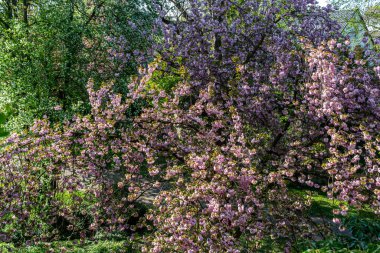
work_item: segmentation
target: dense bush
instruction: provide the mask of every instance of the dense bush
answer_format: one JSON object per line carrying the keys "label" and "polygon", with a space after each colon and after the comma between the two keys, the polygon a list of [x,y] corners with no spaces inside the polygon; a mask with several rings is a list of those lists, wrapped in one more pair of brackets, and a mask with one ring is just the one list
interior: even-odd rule
{"label": "dense bush", "polygon": [[[122,98],[121,94],[112,93],[113,84],[103,85],[100,89],[95,91],[93,82],[89,81],[87,85],[91,107],[91,114],[86,116],[77,116],[73,120],[54,124],[45,119],[36,121],[29,131],[19,135],[15,134],[3,141],[3,151],[0,158],[2,168],[0,172],[1,198],[0,208],[1,212],[1,238],[6,241],[13,240],[22,241],[34,239],[45,240],[91,236],[97,230],[125,232],[138,230],[138,219],[142,214],[135,202],[140,196],[141,192],[150,185],[149,181],[143,179],[141,173],[145,147],[142,142],[136,141],[140,137],[135,134],[135,126],[126,120],[127,111],[136,100],[132,97]],[[147,76],[143,76],[141,82],[147,82]],[[132,222],[131,217],[135,217],[136,222]]]}
{"label": "dense bush", "polygon": [[[142,0],[125,1],[105,0],[70,0],[38,1],[30,0],[24,1],[10,0],[0,2],[0,35],[0,72],[1,76],[0,111],[8,117],[6,123],[0,123],[10,131],[19,131],[28,128],[33,122],[35,118],[40,118],[44,115],[49,115],[50,119],[59,120],[70,118],[77,113],[88,113],[89,107],[85,84],[90,77],[99,83],[113,80],[121,92],[125,92],[124,88],[129,81],[132,74],[136,74],[136,65],[142,63],[142,57],[150,54],[150,50],[153,22],[155,14],[142,6],[149,6],[151,2]],[[51,109],[56,106],[60,106],[63,110],[58,113]],[[26,11],[27,19],[23,18],[23,10]]]}
{"label": "dense bush", "polygon": [[[191,1],[186,9],[178,8],[179,18],[167,17],[162,9],[159,23],[165,36],[164,44],[156,45],[157,61],[133,79],[127,87],[125,97],[117,93],[118,88],[110,83],[96,88],[91,79],[87,86],[92,113],[86,116],[75,116],[72,120],[53,124],[47,119],[40,120],[26,133],[13,135],[4,142],[1,157],[0,225],[2,240],[20,239],[31,240],[51,239],[71,231],[83,238],[99,231],[129,233],[143,227],[154,232],[145,235],[142,251],[161,252],[239,252],[258,250],[265,238],[282,243],[286,252],[292,251],[299,237],[312,239],[316,227],[307,210],[311,201],[291,190],[295,186],[325,191],[329,199],[341,201],[339,207],[333,210],[333,221],[342,231],[341,218],[351,206],[356,208],[369,207],[378,214],[380,210],[379,141],[380,124],[379,55],[367,47],[350,50],[349,41],[339,35],[338,26],[326,16],[330,9],[320,9],[308,1],[217,1]],[[151,188],[160,189],[159,194],[143,219],[136,203]],[[157,76],[163,76],[166,80],[156,81]]]}

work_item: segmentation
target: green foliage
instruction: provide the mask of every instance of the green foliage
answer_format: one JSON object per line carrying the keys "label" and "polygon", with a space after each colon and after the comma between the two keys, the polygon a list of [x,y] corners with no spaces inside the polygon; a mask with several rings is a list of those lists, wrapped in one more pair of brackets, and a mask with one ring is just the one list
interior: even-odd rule
{"label": "green foliage", "polygon": [[[380,0],[355,0],[357,1],[349,0],[333,0],[329,2],[336,8],[343,11],[347,10],[353,14],[350,15],[354,18],[356,16],[355,13],[357,10],[359,12],[360,18],[356,20],[352,19],[348,22],[347,26],[351,26],[360,25],[362,26],[364,24],[368,29],[369,34],[371,35],[372,39],[379,38],[380,32]],[[378,45],[374,46],[378,49]]]}
{"label": "green foliage", "polygon": [[380,252],[380,244],[372,244],[368,245],[367,249],[356,249],[348,248],[346,244],[341,242],[339,239],[333,237],[313,244],[308,246],[310,247],[300,252],[309,253],[344,253],[348,252],[357,253],[373,253]]}
{"label": "green foliage", "polygon": [[[61,121],[65,118],[69,118],[78,113],[85,113],[89,110],[87,94],[85,86],[89,78],[93,78],[98,83],[114,80],[120,92],[125,93],[125,88],[130,76],[136,72],[137,62],[141,60],[133,53],[146,51],[149,44],[148,38],[151,31],[154,15],[146,7],[150,5],[144,0],[123,1],[109,0],[102,1],[94,0],[41,0],[39,1],[29,1],[27,21],[22,18],[22,11],[24,7],[21,2],[17,2],[10,14],[6,6],[0,9],[0,44],[0,111],[7,112],[6,122],[0,124],[6,130],[20,130],[31,125],[35,118],[40,118],[45,114],[51,119]],[[112,50],[116,50],[122,57],[111,57]],[[62,111],[52,110],[56,106],[62,107]],[[108,41],[113,37],[117,41]],[[132,23],[137,25],[132,28]]]}
{"label": "green foliage", "polygon": [[[365,208],[361,210],[353,209],[349,209],[347,216],[334,216],[332,211],[347,203],[340,201],[328,199],[327,197],[317,192],[301,190],[294,192],[297,194],[312,198],[311,199],[311,205],[308,211],[309,217],[319,217],[323,219],[325,223],[329,225],[332,230],[330,234],[325,234],[325,238],[318,240],[301,240],[299,244],[295,247],[302,252],[312,252],[314,253],[321,252],[380,252],[380,222],[371,209]],[[341,218],[341,225],[336,225],[331,222],[333,217],[337,217]],[[339,232],[338,226],[345,229]]]}
{"label": "green foliage", "polygon": [[138,252],[137,250],[133,249],[133,245],[129,241],[123,240],[101,240],[99,241],[87,241],[83,242],[75,241],[58,241],[51,243],[45,243],[34,246],[30,246],[16,247],[12,244],[0,244],[0,252],[5,253],[15,252],[18,253],[37,253],[54,252],[59,253],[63,252],[82,253],[104,253],[108,252],[113,253],[127,253]]}
{"label": "green foliage", "polygon": [[0,113],[0,138],[3,137],[8,136],[9,132],[4,128],[4,124],[6,123],[7,115],[4,113]]}

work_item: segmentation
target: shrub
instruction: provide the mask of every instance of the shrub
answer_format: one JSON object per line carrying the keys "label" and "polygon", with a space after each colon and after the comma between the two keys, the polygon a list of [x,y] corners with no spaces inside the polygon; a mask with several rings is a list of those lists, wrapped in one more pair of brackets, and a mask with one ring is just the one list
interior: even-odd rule
{"label": "shrub", "polygon": [[[345,216],[350,205],[359,208],[369,205],[378,214],[380,205],[379,150],[380,114],[378,85],[380,76],[378,55],[366,47],[364,52],[350,52],[349,41],[340,38],[336,25],[326,17],[329,9],[320,9],[306,1],[248,1],[235,2],[221,1],[197,1],[177,23],[162,16],[165,45],[156,49],[166,67],[178,66],[173,75],[181,68],[182,74],[153,88],[150,80],[155,68],[151,67],[130,83],[126,99],[113,91],[111,83],[95,90],[92,81],[88,83],[89,100],[92,107],[90,115],[77,117],[61,125],[50,125],[47,119],[38,121],[26,136],[14,135],[7,139],[0,161],[5,169],[1,172],[2,200],[1,204],[3,237],[9,239],[18,225],[20,236],[49,239],[56,234],[49,224],[52,217],[65,217],[84,239],[88,231],[133,231],[144,226],[154,232],[148,235],[142,250],[154,252],[237,252],[258,250],[261,246],[260,242],[268,238],[276,242],[283,242],[284,252],[290,252],[300,237],[309,238],[316,228],[305,210],[311,204],[308,199],[293,193],[290,186],[298,185],[323,190],[330,199],[337,199],[343,203],[334,212],[333,222],[340,224],[339,215]],[[134,203],[150,188],[161,189],[152,209],[146,212],[146,220],[133,221],[136,225],[128,224],[128,216],[139,216]],[[78,227],[77,212],[91,215],[91,225]],[[72,196],[71,205],[62,205],[62,197],[67,191]],[[129,113],[137,103],[145,104],[137,114]],[[47,228],[37,230],[38,224],[43,224]],[[84,191],[84,196],[73,194]]]}

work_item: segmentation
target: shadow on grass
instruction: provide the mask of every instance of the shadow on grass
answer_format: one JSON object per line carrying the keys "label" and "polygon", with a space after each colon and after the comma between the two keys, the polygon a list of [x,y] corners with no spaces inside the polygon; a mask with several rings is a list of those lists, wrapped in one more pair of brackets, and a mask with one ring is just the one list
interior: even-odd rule
{"label": "shadow on grass", "polygon": [[49,252],[54,253],[106,253],[134,253],[140,252],[135,249],[135,245],[128,240],[108,240],[86,241],[82,243],[78,241],[58,241],[51,243],[42,243],[38,245],[30,246],[25,246],[21,248],[14,247],[12,244],[0,244],[0,252],[3,253],[17,252],[18,253],[45,253]]}
{"label": "shadow on grass", "polygon": [[[342,205],[348,205],[345,202],[337,200],[331,200],[322,192],[306,188],[293,187],[291,191],[293,194],[311,199],[311,205],[307,211],[307,215],[321,221],[329,226],[331,232],[322,239],[314,241],[310,240],[302,240],[295,251],[302,252],[326,253],[329,252],[365,252],[369,253],[375,252],[380,253],[380,220],[379,215],[375,214],[370,208],[366,207],[359,209],[351,207],[348,210],[347,215],[334,215],[332,210],[337,209]],[[339,225],[332,222],[332,218],[338,218],[342,221]]]}

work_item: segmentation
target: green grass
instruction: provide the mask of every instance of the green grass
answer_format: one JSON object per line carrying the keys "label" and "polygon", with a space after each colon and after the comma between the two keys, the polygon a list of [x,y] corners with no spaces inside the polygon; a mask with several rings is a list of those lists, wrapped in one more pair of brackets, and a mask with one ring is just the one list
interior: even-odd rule
{"label": "green grass", "polygon": [[6,243],[0,244],[0,252],[3,253],[42,253],[53,252],[59,253],[63,252],[82,253],[121,253],[131,253],[138,252],[129,241],[123,240],[119,241],[113,240],[101,240],[99,241],[87,241],[83,243],[72,241],[59,241],[51,243],[40,243],[42,244],[32,246],[16,247],[12,244]]}
{"label": "green grass", "polygon": [[316,191],[310,191],[303,189],[295,189],[291,191],[297,195],[307,198],[308,196],[311,200],[311,205],[307,212],[310,217],[320,217],[331,220],[334,217],[340,217],[343,225],[348,233],[336,234],[333,233],[329,235],[324,239],[316,242],[314,241],[302,241],[299,246],[299,251],[302,252],[312,253],[347,252],[369,253],[376,252],[380,253],[380,221],[379,216],[374,213],[370,208],[366,208],[358,209],[350,207],[346,216],[334,216],[333,211],[335,209],[339,209],[339,205],[348,205],[345,202],[337,200],[332,200],[326,197],[323,193]]}

